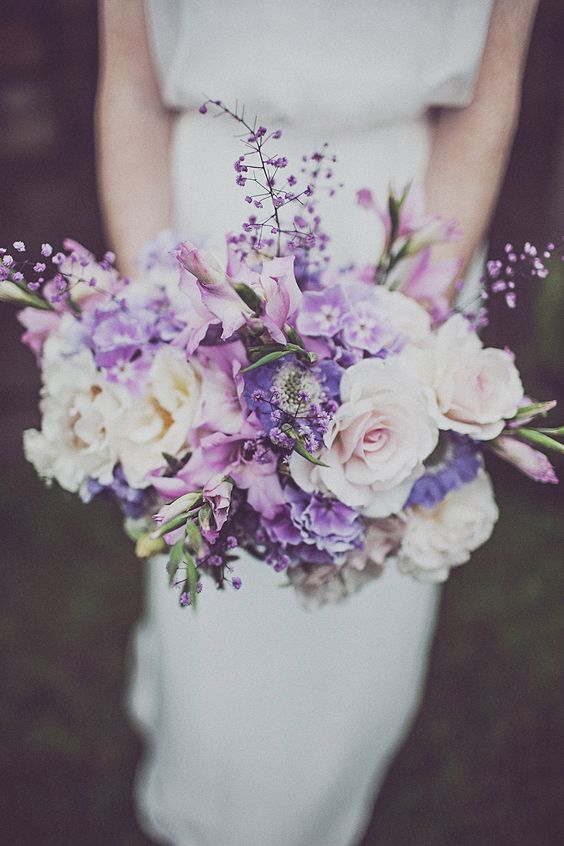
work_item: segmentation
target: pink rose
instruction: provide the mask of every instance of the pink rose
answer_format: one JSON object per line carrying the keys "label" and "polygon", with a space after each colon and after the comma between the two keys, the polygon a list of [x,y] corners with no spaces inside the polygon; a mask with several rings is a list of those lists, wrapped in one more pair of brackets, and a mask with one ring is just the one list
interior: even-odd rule
{"label": "pink rose", "polygon": [[446,321],[438,331],[431,355],[431,368],[430,377],[434,394],[434,415],[440,429],[452,430],[469,435],[477,440],[488,440],[497,437],[505,427],[505,420],[513,417],[523,400],[524,391],[519,374],[510,353],[500,349],[484,348],[480,339],[462,315],[457,314]]}
{"label": "pink rose", "polygon": [[325,438],[325,447],[318,458],[327,466],[315,466],[293,453],[289,469],[297,484],[306,490],[320,489],[327,490],[349,506],[359,508],[366,516],[383,517],[399,511],[406,500],[413,483],[423,472],[423,461],[433,451],[438,439],[438,428],[429,413],[421,385],[409,376],[400,359],[365,359],[346,370],[341,382],[342,403],[331,423]]}

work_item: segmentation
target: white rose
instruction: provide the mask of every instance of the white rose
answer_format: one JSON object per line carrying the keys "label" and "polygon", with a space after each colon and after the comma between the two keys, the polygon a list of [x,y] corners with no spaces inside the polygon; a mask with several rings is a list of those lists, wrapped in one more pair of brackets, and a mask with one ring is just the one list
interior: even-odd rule
{"label": "white rose", "polygon": [[367,358],[346,370],[340,383],[342,402],[324,438],[325,446],[319,457],[326,467],[315,466],[293,453],[289,469],[297,484],[306,490],[320,489],[331,493],[347,505],[358,508],[368,517],[383,517],[399,511],[406,500],[413,483],[424,472],[423,461],[433,451],[438,439],[438,428],[429,414],[421,384],[409,376],[400,356],[384,360]]}
{"label": "white rose", "polygon": [[421,506],[405,509],[405,531],[398,559],[399,569],[424,581],[439,582],[446,580],[451,567],[467,562],[472,552],[488,540],[498,517],[498,511],[490,478],[484,470],[480,470],[475,480],[449,493],[436,507],[429,509]]}
{"label": "white rose", "polygon": [[394,329],[408,340],[408,342],[418,347],[426,347],[432,342],[433,338],[431,327],[431,318],[429,312],[412,298],[405,295],[399,291],[390,291],[384,288],[378,288],[376,293],[378,300],[381,304]]}
{"label": "white rose", "polygon": [[42,431],[30,430],[24,431],[24,449],[27,459],[33,464],[40,475],[49,480],[55,479],[66,491],[77,492],[89,476],[103,484],[110,484],[116,459],[114,435],[121,407],[119,395],[101,376],[97,370],[91,353],[84,349],[78,354],[67,357],[60,355],[61,339],[54,335],[46,341],[40,409],[42,414]]}
{"label": "white rose", "polygon": [[188,362],[184,351],[170,346],[164,346],[156,354],[146,382],[140,395],[132,399],[122,411],[117,450],[124,474],[129,484],[135,488],[144,488],[151,484],[148,474],[164,465],[163,453],[178,455],[189,449],[188,434],[199,406],[201,393],[200,377],[193,364]]}
{"label": "white rose", "polygon": [[462,315],[455,315],[446,321],[438,330],[431,354],[430,380],[434,395],[433,412],[439,428],[465,433],[478,440],[488,440],[497,437],[505,427],[505,420],[511,418],[516,412],[523,399],[524,391],[518,371],[509,353],[500,349],[484,348],[482,342]]}

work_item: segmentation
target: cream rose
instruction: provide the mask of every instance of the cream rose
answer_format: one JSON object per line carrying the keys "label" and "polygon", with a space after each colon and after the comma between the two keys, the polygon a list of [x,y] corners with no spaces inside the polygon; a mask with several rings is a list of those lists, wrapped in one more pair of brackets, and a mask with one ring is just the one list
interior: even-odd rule
{"label": "cream rose", "polygon": [[306,490],[320,489],[328,491],[350,506],[359,508],[368,517],[383,517],[399,511],[406,500],[413,483],[423,472],[423,460],[434,450],[438,437],[438,429],[428,411],[421,385],[409,376],[399,357],[386,360],[365,359],[346,370],[341,381],[341,405],[331,423],[324,440],[325,446],[319,457],[326,467],[315,466],[294,453],[290,463],[290,471],[297,484]]}
{"label": "cream rose", "polygon": [[450,493],[434,508],[429,509],[419,506],[407,509],[404,515],[405,529],[398,557],[398,565],[401,572],[411,574],[423,581],[440,582],[446,580],[451,567],[467,562],[472,552],[488,540],[498,517],[498,511],[490,478],[484,470],[480,470],[475,480]]}
{"label": "cream rose", "polygon": [[467,434],[478,440],[487,440],[497,437],[504,428],[505,420],[511,418],[516,412],[523,399],[524,391],[518,371],[510,354],[500,349],[484,348],[481,341],[462,315],[455,315],[446,321],[437,333],[430,360],[430,380],[433,393],[433,412],[439,428],[448,429]]}
{"label": "cream rose", "polygon": [[49,480],[56,480],[66,491],[77,492],[88,477],[96,479],[102,484],[110,484],[116,459],[115,434],[121,409],[119,393],[108,385],[97,370],[91,353],[85,349],[73,356],[61,356],[60,339],[53,335],[45,344],[42,396],[40,407],[42,415],[42,431],[30,430],[24,431],[24,449],[26,457],[35,467],[39,475]]}
{"label": "cream rose", "polygon": [[143,488],[152,483],[147,474],[163,466],[163,453],[178,455],[189,448],[188,434],[199,406],[201,396],[200,377],[194,366],[186,360],[185,351],[165,345],[156,354],[141,395],[132,399],[122,410],[116,447],[125,477],[133,488]]}
{"label": "cream rose", "polygon": [[398,291],[390,291],[382,287],[377,289],[376,295],[393,327],[398,332],[416,347],[427,347],[432,341],[433,337],[431,329],[431,318],[429,314],[418,302]]}

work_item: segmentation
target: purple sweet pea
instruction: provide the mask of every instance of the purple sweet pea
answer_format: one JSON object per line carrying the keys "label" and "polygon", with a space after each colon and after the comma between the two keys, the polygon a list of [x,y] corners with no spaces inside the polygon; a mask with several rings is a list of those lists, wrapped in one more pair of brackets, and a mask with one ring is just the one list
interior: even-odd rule
{"label": "purple sweet pea", "polygon": [[362,546],[365,529],[364,522],[356,510],[345,505],[337,500],[318,493],[306,493],[289,482],[284,489],[286,504],[273,520],[265,520],[264,524],[271,541],[281,546],[294,564],[305,562],[320,564],[343,564],[347,553]]}

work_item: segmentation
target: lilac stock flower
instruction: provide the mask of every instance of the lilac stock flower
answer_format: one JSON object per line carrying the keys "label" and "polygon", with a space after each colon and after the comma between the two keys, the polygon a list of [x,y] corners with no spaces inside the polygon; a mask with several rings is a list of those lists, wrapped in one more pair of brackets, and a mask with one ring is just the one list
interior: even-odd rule
{"label": "lilac stock flower", "polygon": [[297,328],[301,335],[333,339],[337,345],[353,353],[353,361],[366,353],[372,357],[385,355],[397,349],[399,338],[378,302],[377,293],[372,286],[357,278],[350,280],[343,273],[342,278],[343,284],[339,284],[339,276],[334,284],[320,291],[306,291],[303,296],[303,303],[297,322]]}
{"label": "lilac stock flower", "polygon": [[417,480],[412,488],[404,507],[419,505],[428,508],[432,508],[444,499],[450,491],[456,490],[475,479],[482,464],[481,454],[475,442],[467,436],[452,432],[441,435],[438,446],[427,461],[424,475]]}
{"label": "lilac stock flower", "polygon": [[271,541],[280,545],[293,564],[304,562],[320,564],[343,564],[347,553],[362,546],[365,529],[364,522],[356,510],[345,505],[337,500],[318,493],[306,493],[289,482],[284,489],[286,504],[271,521],[265,520],[264,524]]}
{"label": "lilac stock flower", "polygon": [[298,317],[297,328],[299,332],[305,335],[327,337],[334,337],[343,327],[343,321],[347,311],[347,303],[342,288],[335,286],[321,291],[309,291],[304,294],[302,307]]}
{"label": "lilac stock flower", "polygon": [[143,375],[147,373],[155,354],[162,345],[171,342],[185,326],[184,321],[173,306],[165,292],[152,287],[148,290],[131,290],[133,295],[125,300],[112,299],[89,311],[83,313],[81,322],[84,332],[84,343],[92,350],[97,366],[104,370],[109,381],[123,384],[134,393],[142,387]]}

